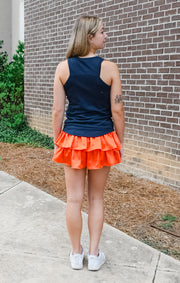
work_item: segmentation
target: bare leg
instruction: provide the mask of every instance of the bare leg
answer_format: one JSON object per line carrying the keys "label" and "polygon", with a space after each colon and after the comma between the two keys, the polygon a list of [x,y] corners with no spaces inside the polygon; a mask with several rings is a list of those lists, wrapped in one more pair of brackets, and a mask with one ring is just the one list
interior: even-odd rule
{"label": "bare leg", "polygon": [[89,254],[94,255],[98,255],[98,248],[101,235],[103,226],[104,218],[104,189],[105,185],[110,169],[110,167],[102,167],[104,168],[93,170],[89,170],[88,173],[88,223],[90,238],[90,245]]}
{"label": "bare leg", "polygon": [[66,188],[67,192],[67,197],[66,218],[67,228],[68,230],[72,245],[73,253],[81,253],[81,241],[82,223],[82,219],[81,210],[84,193],[85,188],[85,184],[86,168],[80,169],[73,169],[69,166],[65,166],[64,168],[65,172]]}

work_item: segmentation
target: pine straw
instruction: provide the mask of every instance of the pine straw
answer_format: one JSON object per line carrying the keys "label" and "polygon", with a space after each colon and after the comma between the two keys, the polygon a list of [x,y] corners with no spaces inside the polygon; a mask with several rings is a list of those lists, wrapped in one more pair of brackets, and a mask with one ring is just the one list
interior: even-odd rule
{"label": "pine straw", "polygon": [[[114,167],[111,170],[107,183],[105,193],[105,222],[126,233],[164,252],[169,254],[177,259],[180,259],[180,238],[174,236],[150,226],[154,222],[157,227],[161,221],[161,215],[170,214],[175,215],[177,219],[174,225],[173,231],[180,236],[180,212],[179,208],[180,198],[180,192],[167,186],[155,184],[156,183],[121,172]],[[66,193],[64,179],[64,173],[63,166],[55,163],[51,161],[53,150],[48,150],[40,148],[36,148],[20,145],[0,143],[0,155],[2,159],[0,163],[0,169],[20,179],[30,183],[42,190],[66,202]],[[87,212],[87,192],[86,190],[83,206],[83,211]]]}

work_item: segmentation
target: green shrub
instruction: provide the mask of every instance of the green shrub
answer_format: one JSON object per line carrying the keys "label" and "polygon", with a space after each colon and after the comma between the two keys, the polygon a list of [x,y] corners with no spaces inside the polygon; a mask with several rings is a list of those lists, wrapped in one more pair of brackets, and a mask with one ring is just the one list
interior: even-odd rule
{"label": "green shrub", "polygon": [[[14,128],[19,128],[25,123],[24,106],[24,43],[19,41],[19,44],[16,53],[13,57],[13,61],[7,64],[8,57],[6,51],[5,53],[1,52],[0,55],[0,94],[0,121],[2,118],[7,119],[8,126]],[[1,43],[1,48],[2,46],[2,40]]]}
{"label": "green shrub", "polygon": [[[8,55],[6,51],[1,51],[0,54],[0,73],[4,71],[5,67],[7,66],[8,56]],[[3,41],[4,40],[0,40],[0,49],[2,49]]]}
{"label": "green shrub", "polygon": [[[34,129],[32,129],[29,127],[24,114],[24,43],[19,41],[19,44],[16,53],[13,57],[12,62],[8,63],[8,59],[7,52],[0,52],[0,142],[15,143],[22,143],[27,144],[38,147],[54,148],[53,139],[46,135],[42,134]],[[0,50],[2,47],[3,41],[0,41]]]}
{"label": "green shrub", "polygon": [[54,147],[53,139],[47,135],[43,134],[36,130],[29,127],[27,123],[24,123],[22,127],[22,124],[20,129],[13,127],[9,127],[6,119],[1,119],[0,124],[0,142],[15,143],[21,143],[26,144],[37,147],[43,147],[49,149],[53,149]]}

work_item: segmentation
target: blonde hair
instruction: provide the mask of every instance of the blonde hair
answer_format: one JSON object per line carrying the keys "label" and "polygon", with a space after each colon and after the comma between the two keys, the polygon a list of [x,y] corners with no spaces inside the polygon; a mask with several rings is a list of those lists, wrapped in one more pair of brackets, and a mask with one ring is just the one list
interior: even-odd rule
{"label": "blonde hair", "polygon": [[90,44],[88,39],[88,35],[94,36],[97,31],[102,23],[102,22],[98,17],[94,16],[81,16],[75,23],[70,40],[68,50],[66,55],[66,59],[67,58],[78,56],[85,56],[89,53],[90,49]]}

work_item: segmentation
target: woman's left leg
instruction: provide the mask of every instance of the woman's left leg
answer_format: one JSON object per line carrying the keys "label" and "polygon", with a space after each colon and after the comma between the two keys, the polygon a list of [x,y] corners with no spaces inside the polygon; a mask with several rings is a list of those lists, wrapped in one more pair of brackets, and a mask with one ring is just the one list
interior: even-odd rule
{"label": "woman's left leg", "polygon": [[81,210],[84,193],[85,187],[86,168],[80,169],[74,169],[70,167],[65,165],[64,168],[65,172],[65,176],[67,195],[66,217],[66,221],[68,230],[72,245],[73,253],[79,253],[79,255],[82,251],[81,244],[82,220]]}

